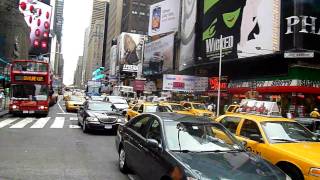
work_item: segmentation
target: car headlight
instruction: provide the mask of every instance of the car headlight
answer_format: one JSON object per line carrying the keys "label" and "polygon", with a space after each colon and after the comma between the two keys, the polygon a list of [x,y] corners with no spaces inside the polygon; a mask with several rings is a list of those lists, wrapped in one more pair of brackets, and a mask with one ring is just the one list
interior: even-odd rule
{"label": "car headlight", "polygon": [[18,109],[19,107],[15,105],[12,105],[12,109]]}
{"label": "car headlight", "polygon": [[90,117],[86,119],[89,121],[92,122],[98,122],[99,121],[98,118]]}
{"label": "car headlight", "polygon": [[309,175],[313,176],[320,177],[320,169],[318,168],[311,168],[309,172]]}

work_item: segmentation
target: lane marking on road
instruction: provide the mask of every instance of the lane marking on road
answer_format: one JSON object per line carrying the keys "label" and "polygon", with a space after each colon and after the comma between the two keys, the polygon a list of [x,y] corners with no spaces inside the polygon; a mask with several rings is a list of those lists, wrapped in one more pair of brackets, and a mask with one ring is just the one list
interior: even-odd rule
{"label": "lane marking on road", "polygon": [[50,127],[51,128],[63,128],[65,119],[64,117],[56,117],[53,123]]}
{"label": "lane marking on road", "polygon": [[36,119],[32,118],[26,118],[22,120],[15,124],[10,127],[11,128],[22,128],[26,126],[28,124],[34,121]]}
{"label": "lane marking on road", "polygon": [[47,118],[41,118],[36,121],[30,128],[43,128],[50,119],[50,117],[45,117]]}
{"label": "lane marking on road", "polygon": [[82,128],[78,125],[69,125],[69,128],[72,129],[79,129]]}
{"label": "lane marking on road", "polygon": [[70,121],[78,121],[78,117],[70,117]]}
{"label": "lane marking on road", "polygon": [[60,104],[60,100],[61,101],[59,98],[57,103],[59,107],[62,112],[62,113],[66,113],[62,108]]}
{"label": "lane marking on road", "polygon": [[17,118],[13,118],[15,119],[7,119],[0,122],[0,128],[2,128],[12,123],[17,120],[19,119]]}

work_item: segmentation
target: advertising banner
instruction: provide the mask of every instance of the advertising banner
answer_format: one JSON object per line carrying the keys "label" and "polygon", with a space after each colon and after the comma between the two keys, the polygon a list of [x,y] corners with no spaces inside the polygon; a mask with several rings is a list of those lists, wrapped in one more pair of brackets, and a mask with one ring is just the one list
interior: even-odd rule
{"label": "advertising banner", "polygon": [[19,9],[24,16],[25,20],[27,24],[30,28],[30,34],[31,48],[29,52],[30,54],[37,55],[48,53],[48,47],[49,41],[48,43],[49,38],[52,7],[46,4],[39,1],[30,1],[20,0],[19,7]]}
{"label": "advertising banner", "polygon": [[147,92],[153,92],[157,91],[156,84],[154,81],[145,81],[144,91]]}
{"label": "advertising banner", "polygon": [[[318,44],[320,40],[320,10],[318,1],[308,0],[282,0],[281,3],[281,50],[299,49],[316,50],[320,50],[320,46]],[[306,58],[304,56],[300,58]],[[294,58],[299,58],[298,56]]]}
{"label": "advertising banner", "polygon": [[182,4],[181,28],[181,35],[180,52],[179,71],[181,71],[192,66],[194,64],[194,60],[195,54],[194,56],[195,42],[195,27],[197,15],[197,0],[184,0]]}
{"label": "advertising banner", "polygon": [[206,91],[208,87],[208,78],[206,77],[191,76],[183,75],[176,75],[164,74],[163,77],[163,90],[176,91],[186,91],[190,92],[197,91]]}
{"label": "advertising banner", "polygon": [[162,73],[167,71],[173,69],[173,61],[174,41],[174,36],[175,35],[171,34],[169,35],[152,42],[146,44],[145,47],[144,52],[143,73],[145,75],[149,75],[162,74]]}
{"label": "advertising banner", "polygon": [[[209,83],[209,91],[218,91],[219,85],[219,77],[212,77],[208,79]],[[227,77],[221,77],[220,84],[220,91],[227,91],[228,84],[227,80],[228,81]]]}
{"label": "advertising banner", "polygon": [[137,72],[138,70],[138,64],[141,63],[143,49],[145,36],[144,35],[128,33],[123,33],[119,36],[118,45],[119,51],[120,65],[121,71],[126,72]]}
{"label": "advertising banner", "polygon": [[[202,28],[201,50],[202,56],[207,60],[218,60],[220,56],[220,44],[222,44],[222,59],[232,59],[269,54],[279,49],[279,42],[278,44],[279,34],[274,29],[277,19],[280,13],[274,13],[278,10],[274,7],[279,7],[276,0],[251,0],[233,1],[229,0],[221,1],[215,1],[203,0]],[[220,40],[221,35],[222,36],[221,43]]]}
{"label": "advertising banner", "polygon": [[148,34],[149,36],[153,36],[169,32],[173,32],[178,31],[179,23],[180,2],[180,0],[165,0],[150,6],[150,12],[149,23]]}
{"label": "advertising banner", "polygon": [[145,81],[143,80],[134,80],[133,85],[133,90],[136,91],[144,91]]}

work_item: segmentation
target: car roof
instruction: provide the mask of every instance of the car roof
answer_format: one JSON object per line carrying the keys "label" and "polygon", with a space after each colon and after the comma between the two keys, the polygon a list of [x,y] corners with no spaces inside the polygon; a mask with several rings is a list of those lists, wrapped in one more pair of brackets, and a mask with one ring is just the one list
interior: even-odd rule
{"label": "car roof", "polygon": [[255,121],[259,123],[262,122],[279,121],[296,122],[296,121],[286,118],[277,116],[268,116],[252,114],[240,113],[232,113],[234,114],[222,115],[224,116],[228,116],[239,117],[245,119],[249,119]]}
{"label": "car roof", "polygon": [[158,116],[163,121],[169,122],[170,121],[184,122],[197,123],[204,123],[202,122],[210,123],[208,122],[217,123],[206,117],[195,116],[189,115],[179,114],[172,112],[156,112],[154,113],[146,113],[148,114],[152,114]]}

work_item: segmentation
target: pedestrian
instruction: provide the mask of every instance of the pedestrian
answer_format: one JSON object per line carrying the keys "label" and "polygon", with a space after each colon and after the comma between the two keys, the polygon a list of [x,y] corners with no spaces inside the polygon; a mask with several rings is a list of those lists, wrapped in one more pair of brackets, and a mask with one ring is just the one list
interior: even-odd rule
{"label": "pedestrian", "polygon": [[208,105],[208,110],[212,112],[213,112],[214,108],[214,104],[212,103]]}
{"label": "pedestrian", "polygon": [[320,118],[320,113],[318,112],[318,108],[314,108],[314,110],[310,113],[310,117],[313,118]]}

